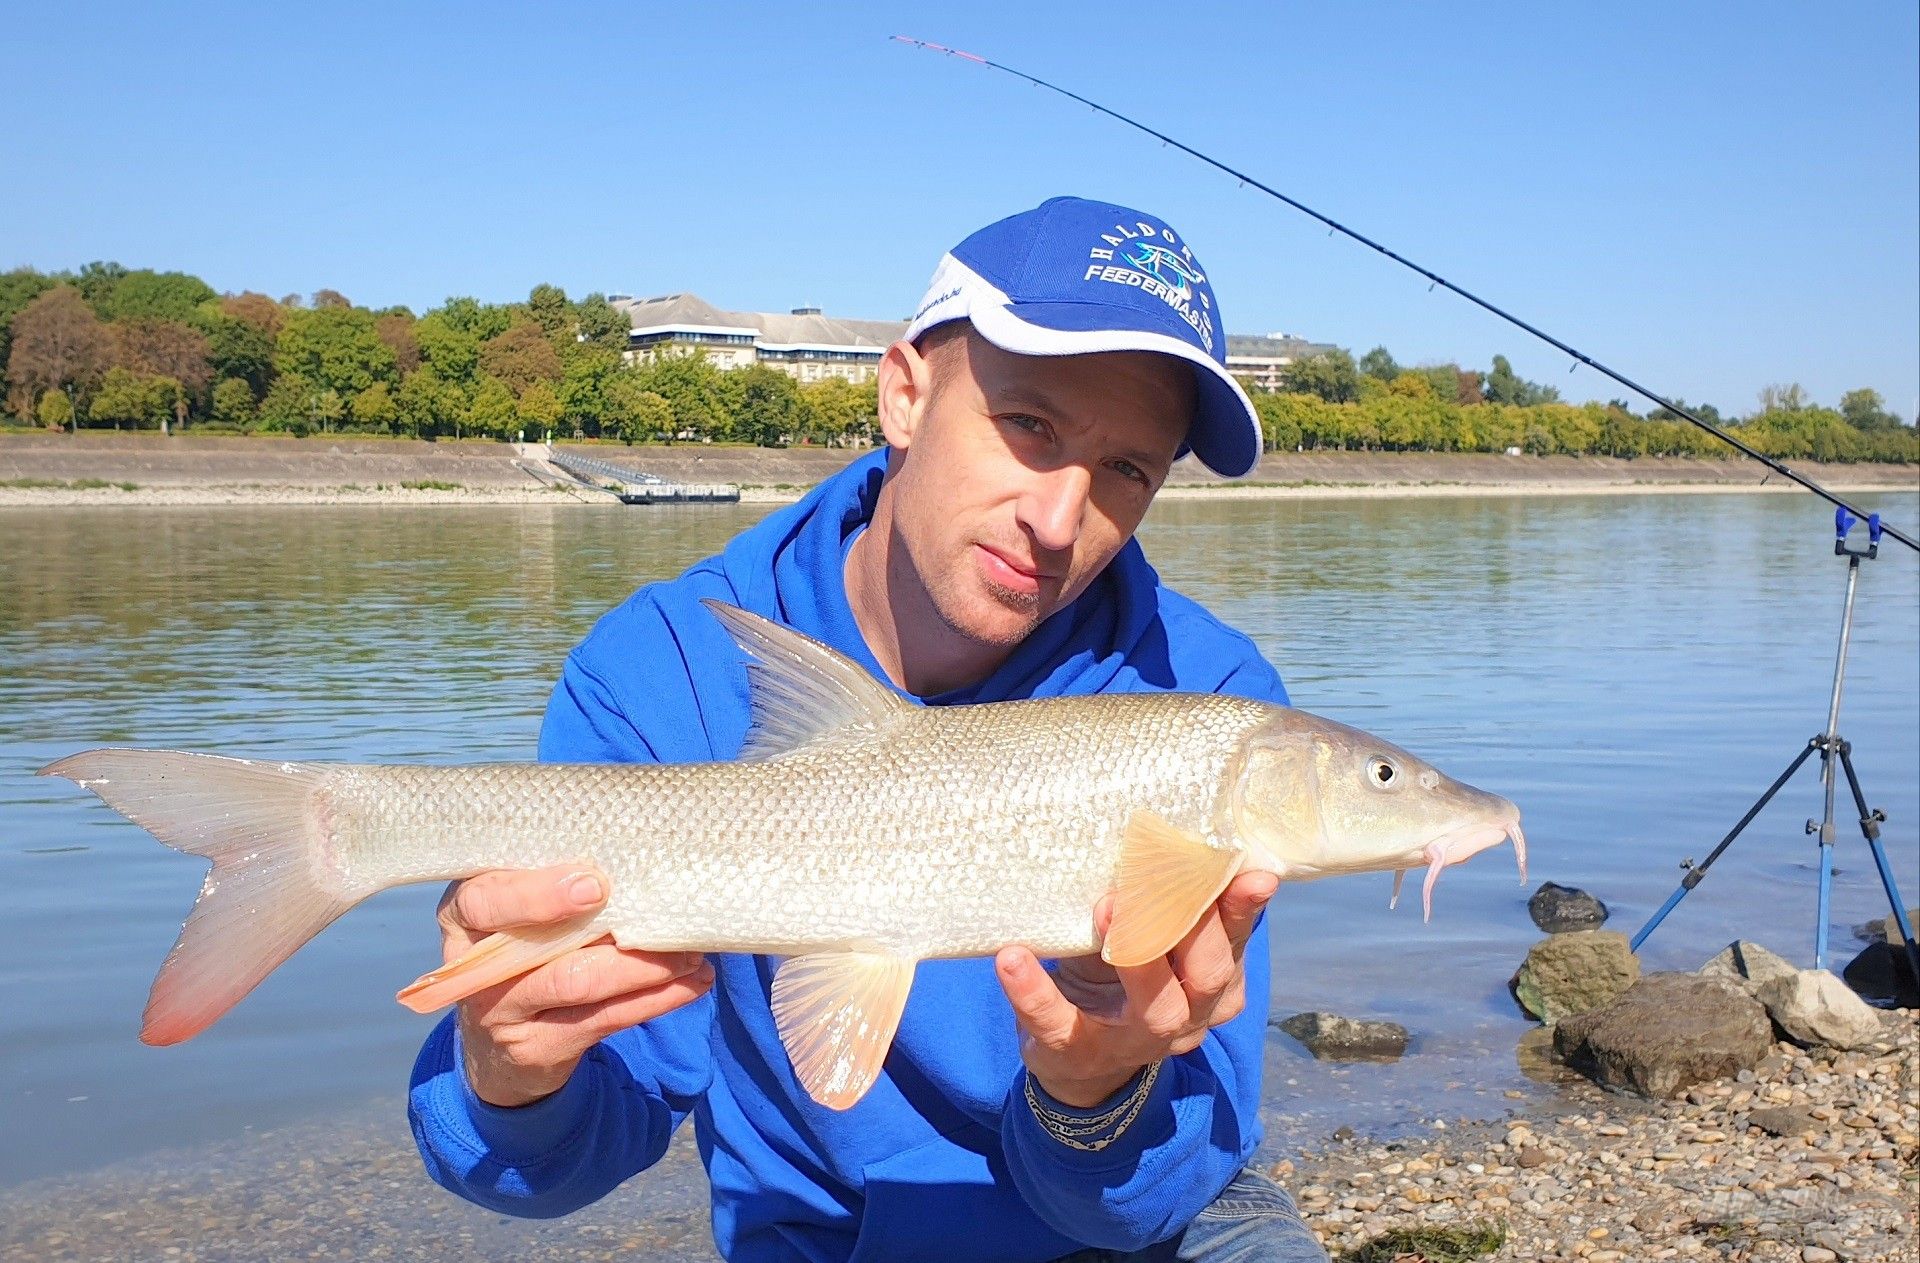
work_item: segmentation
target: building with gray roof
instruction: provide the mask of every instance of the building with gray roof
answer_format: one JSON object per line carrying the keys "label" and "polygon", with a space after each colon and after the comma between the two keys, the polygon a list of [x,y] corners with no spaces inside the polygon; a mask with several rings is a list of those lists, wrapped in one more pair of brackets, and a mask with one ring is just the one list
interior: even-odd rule
{"label": "building with gray roof", "polygon": [[[884,349],[904,333],[907,322],[847,319],[825,315],[817,306],[796,307],[787,313],[725,312],[693,294],[681,293],[641,299],[615,294],[608,301],[630,320],[629,356],[654,353],[665,347],[698,350],[724,370],[759,363],[778,369],[804,383],[836,376],[855,383],[874,379]],[[1278,333],[1265,336],[1229,335],[1227,366],[1255,389],[1278,390],[1282,369],[1296,360],[1335,349],[1291,334]]]}

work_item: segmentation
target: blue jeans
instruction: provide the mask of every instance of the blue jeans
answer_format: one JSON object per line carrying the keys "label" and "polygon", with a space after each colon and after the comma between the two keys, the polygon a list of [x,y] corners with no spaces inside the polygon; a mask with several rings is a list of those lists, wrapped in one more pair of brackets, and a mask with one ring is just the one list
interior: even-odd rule
{"label": "blue jeans", "polygon": [[1126,1252],[1095,1248],[1074,1252],[1055,1263],[1328,1263],[1329,1257],[1311,1230],[1307,1228],[1287,1191],[1264,1174],[1248,1166],[1177,1236],[1140,1251]]}

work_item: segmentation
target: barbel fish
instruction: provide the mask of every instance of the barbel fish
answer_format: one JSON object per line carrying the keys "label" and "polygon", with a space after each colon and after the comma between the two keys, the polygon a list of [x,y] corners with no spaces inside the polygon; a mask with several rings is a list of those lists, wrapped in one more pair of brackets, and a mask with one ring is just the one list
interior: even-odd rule
{"label": "barbel fish", "polygon": [[[164,750],[94,749],[41,769],[73,780],[171,847],[213,860],[197,901],[152,987],[140,1038],[173,1045],[204,1031],[304,943],[360,900],[395,885],[460,878],[488,869],[593,863],[610,879],[604,908],[560,925],[499,932],[399,992],[402,1003],[426,1013],[607,936],[624,949],[757,953],[783,957],[771,986],[771,1010],[801,1086],[824,1106],[850,1108],[877,1078],[921,959],[984,955],[1021,943],[1043,958],[1099,953],[1116,966],[1146,963],[1174,948],[1239,871],[1268,870],[1287,880],[1426,866],[1428,907],[1439,871],[1511,836],[1524,874],[1524,840],[1512,802],[1452,780],[1398,748],[1350,727],[1286,707],[1231,696],[1172,693],[1085,696],[948,707],[917,707],[828,646],[744,610],[707,602],[748,657],[753,724],[738,760],[703,764],[392,766],[257,761]],[[1095,905],[1113,896],[1105,939],[1096,934]]]}

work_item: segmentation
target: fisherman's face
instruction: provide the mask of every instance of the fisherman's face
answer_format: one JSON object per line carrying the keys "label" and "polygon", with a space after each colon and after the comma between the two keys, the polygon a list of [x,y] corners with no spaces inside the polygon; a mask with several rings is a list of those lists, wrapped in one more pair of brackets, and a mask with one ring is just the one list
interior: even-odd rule
{"label": "fisherman's face", "polygon": [[1036,358],[1008,353],[969,331],[925,340],[926,357],[903,343],[889,351],[895,372],[906,371],[917,390],[890,390],[882,379],[881,420],[890,444],[899,451],[892,479],[895,532],[942,622],[982,644],[1011,647],[1083,592],[1133,534],[1165,478],[1194,412],[1196,387],[1188,364],[1150,351]]}

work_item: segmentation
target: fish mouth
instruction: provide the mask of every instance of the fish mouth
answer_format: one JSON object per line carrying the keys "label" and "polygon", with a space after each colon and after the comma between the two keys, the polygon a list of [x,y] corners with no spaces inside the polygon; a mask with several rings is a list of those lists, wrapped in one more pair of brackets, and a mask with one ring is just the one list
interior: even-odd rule
{"label": "fish mouth", "polygon": [[[1524,885],[1527,879],[1527,855],[1525,838],[1516,810],[1509,819],[1495,822],[1478,822],[1462,826],[1433,839],[1422,850],[1421,855],[1428,862],[1423,887],[1423,919],[1430,922],[1434,889],[1441,872],[1450,865],[1460,863],[1476,854],[1509,839],[1513,841],[1520,882]],[[1396,875],[1393,900],[1397,902],[1401,880],[1406,870]]]}

